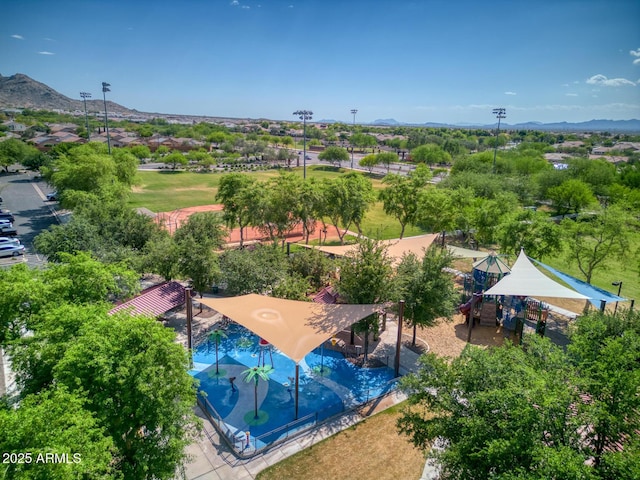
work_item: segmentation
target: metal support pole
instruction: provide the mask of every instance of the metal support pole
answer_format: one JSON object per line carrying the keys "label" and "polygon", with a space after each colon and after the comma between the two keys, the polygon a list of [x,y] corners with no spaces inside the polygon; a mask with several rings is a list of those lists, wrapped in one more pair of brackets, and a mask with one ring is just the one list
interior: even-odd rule
{"label": "metal support pole", "polygon": [[91,94],[86,92],[80,92],[80,95],[83,100],[85,113],[85,124],[87,132],[87,141],[90,142],[90,134],[88,118],[86,99],[91,98]]}
{"label": "metal support pole", "polygon": [[476,302],[475,287],[474,285],[472,288],[472,298],[469,313],[469,319],[467,337],[467,343],[471,342],[472,331],[474,320],[474,310]]}
{"label": "metal support pole", "polygon": [[398,316],[398,327],[396,347],[395,357],[394,364],[394,376],[397,377],[399,376],[400,364],[400,353],[402,333],[403,318],[404,312],[405,301],[401,300],[399,303]]}
{"label": "metal support pole", "polygon": [[[357,109],[352,109],[351,112],[353,115],[353,131],[352,136],[355,132],[355,116],[358,111]],[[354,148],[352,144],[351,149],[351,168],[353,171],[354,165]]]}
{"label": "metal support pole", "polygon": [[298,415],[299,393],[299,365],[300,364],[296,363],[295,368],[295,409],[294,420],[298,420]]}
{"label": "metal support pole", "polygon": [[109,133],[108,118],[106,102],[106,92],[109,92],[110,90],[108,87],[111,85],[105,82],[102,82],[102,86],[103,98],[105,113],[105,125],[107,136],[108,150],[109,156],[111,153],[110,135]]}
{"label": "metal support pole", "polygon": [[498,144],[499,135],[500,127],[500,123],[501,119],[506,118],[506,113],[505,115],[506,109],[504,108],[497,108],[493,110],[493,114],[498,118],[498,123],[496,137],[496,142],[494,150],[493,167],[492,173],[496,173],[496,159]]}
{"label": "metal support pole", "polygon": [[193,318],[192,303],[191,288],[187,287],[185,290],[185,297],[187,320],[187,349],[188,347],[190,366],[192,363],[192,324]]}

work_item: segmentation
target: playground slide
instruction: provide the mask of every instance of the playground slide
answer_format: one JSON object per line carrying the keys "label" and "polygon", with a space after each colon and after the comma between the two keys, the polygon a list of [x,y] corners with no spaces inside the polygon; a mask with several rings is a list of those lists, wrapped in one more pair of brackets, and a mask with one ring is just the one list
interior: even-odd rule
{"label": "playground slide", "polygon": [[[460,313],[464,315],[468,315],[470,311],[472,302],[473,301],[473,297],[466,302],[467,303],[461,304],[458,306]],[[476,297],[476,304],[478,304],[482,303],[483,298],[481,294],[474,294]]]}

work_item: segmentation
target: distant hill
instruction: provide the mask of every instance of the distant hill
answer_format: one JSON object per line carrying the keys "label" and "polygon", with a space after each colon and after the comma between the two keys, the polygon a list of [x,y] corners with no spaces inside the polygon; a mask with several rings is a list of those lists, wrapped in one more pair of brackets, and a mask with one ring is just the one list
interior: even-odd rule
{"label": "distant hill", "polygon": [[[31,78],[26,75],[20,73],[7,77],[0,75],[0,108],[25,108],[46,110],[83,111],[84,107],[82,100],[75,100],[65,96],[50,87]],[[100,99],[87,100],[87,110],[91,112],[104,112],[104,102]],[[107,108],[109,112],[114,112],[132,114],[136,112],[111,101],[107,101]]]}
{"label": "distant hill", "polygon": [[[71,112],[84,110],[83,101],[69,98],[46,85],[30,78],[26,75],[18,73],[12,76],[6,77],[0,75],[0,108],[26,108],[48,110],[58,110]],[[574,131],[640,132],[640,120],[610,120],[601,119],[575,123],[564,122],[552,123],[529,122],[516,124],[501,123],[501,129],[508,130]],[[391,119],[378,119],[368,124],[383,126],[414,126],[444,128],[471,128],[492,129],[496,128],[496,124],[479,124],[467,123],[454,125],[434,122],[416,123],[406,123]],[[107,101],[107,108],[109,112],[116,112],[120,114],[133,115],[144,113],[129,109],[111,101]],[[104,105],[99,93],[95,93],[96,99],[86,101],[88,112],[104,112]],[[332,119],[316,120],[315,123],[337,123]],[[194,116],[183,114],[184,117],[204,118],[219,118]],[[155,113],[151,115],[164,116],[171,115],[166,113]],[[346,124],[352,123],[345,120]]]}

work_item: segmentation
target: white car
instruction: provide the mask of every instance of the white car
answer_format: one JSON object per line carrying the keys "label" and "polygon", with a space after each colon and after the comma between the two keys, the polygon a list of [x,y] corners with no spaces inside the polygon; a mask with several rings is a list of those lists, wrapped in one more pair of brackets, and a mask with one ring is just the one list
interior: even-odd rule
{"label": "white car", "polygon": [[22,255],[24,254],[25,248],[23,245],[17,245],[5,244],[0,246],[0,257],[6,257]]}
{"label": "white car", "polygon": [[0,246],[5,245],[19,245],[21,244],[20,240],[16,238],[4,237],[0,237]]}
{"label": "white car", "polygon": [[12,227],[12,223],[9,219],[1,218],[0,219],[0,226],[8,227]]}

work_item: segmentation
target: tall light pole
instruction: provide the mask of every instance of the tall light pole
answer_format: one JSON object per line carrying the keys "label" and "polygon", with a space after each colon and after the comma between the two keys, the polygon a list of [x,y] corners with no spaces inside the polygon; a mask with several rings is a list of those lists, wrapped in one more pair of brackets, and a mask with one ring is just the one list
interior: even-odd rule
{"label": "tall light pole", "polygon": [[298,110],[294,112],[293,111],[293,115],[297,115],[303,122],[303,156],[304,154],[303,161],[303,178],[306,179],[306,121],[312,119],[313,112],[308,110]]}
{"label": "tall light pole", "polygon": [[499,135],[500,127],[500,123],[501,119],[506,118],[506,108],[497,108],[492,110],[498,121],[496,137],[496,142],[494,150],[493,167],[493,172],[495,175],[496,167],[496,159],[498,144]]}
{"label": "tall light pole", "polygon": [[91,93],[85,92],[80,92],[80,95],[83,100],[84,104],[85,116],[85,121],[87,133],[87,141],[90,142],[90,135],[88,118],[87,109],[86,99],[91,97]]}
{"label": "tall light pole", "polygon": [[[353,131],[352,136],[355,132],[355,117],[358,111],[357,109],[351,109],[351,113],[353,116]],[[354,147],[352,144],[351,151],[351,169],[355,168],[354,167]]]}
{"label": "tall light pole", "polygon": [[107,134],[108,148],[108,153],[111,154],[110,136],[109,132],[108,121],[107,111],[106,100],[106,92],[109,92],[110,90],[108,87],[111,85],[105,82],[102,82],[102,88],[104,105],[105,113],[105,126]]}
{"label": "tall light pole", "polygon": [[[618,286],[618,289],[617,296],[620,297],[622,285],[623,283],[622,281],[618,281],[616,282],[612,282],[612,286]],[[616,315],[618,306],[618,301],[616,301],[614,311],[614,316]]]}

